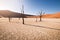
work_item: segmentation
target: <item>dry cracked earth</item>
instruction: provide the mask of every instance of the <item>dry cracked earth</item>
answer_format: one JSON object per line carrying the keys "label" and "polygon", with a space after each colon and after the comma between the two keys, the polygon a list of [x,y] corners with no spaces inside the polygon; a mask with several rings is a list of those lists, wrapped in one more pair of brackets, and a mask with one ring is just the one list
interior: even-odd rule
{"label": "dry cracked earth", "polygon": [[22,19],[18,20],[18,18],[12,19],[10,23],[7,18],[0,18],[0,40],[60,40],[60,19],[43,19],[40,23],[38,18],[36,23],[35,18],[25,18],[25,24],[22,24]]}

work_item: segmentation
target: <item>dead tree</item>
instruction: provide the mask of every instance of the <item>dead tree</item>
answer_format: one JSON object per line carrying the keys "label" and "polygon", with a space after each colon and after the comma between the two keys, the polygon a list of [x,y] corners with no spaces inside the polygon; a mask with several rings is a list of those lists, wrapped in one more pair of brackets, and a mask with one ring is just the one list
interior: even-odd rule
{"label": "dead tree", "polygon": [[41,15],[39,15],[40,17],[40,21],[42,21],[42,10],[39,14]]}
{"label": "dead tree", "polygon": [[36,14],[36,23],[37,21],[37,12]]}
{"label": "dead tree", "polygon": [[46,13],[41,11],[43,10],[41,10],[40,14],[39,12],[40,16],[40,21],[42,21],[42,16]]}
{"label": "dead tree", "polygon": [[22,5],[22,22],[24,25],[24,5]]}
{"label": "dead tree", "polygon": [[37,21],[37,15],[36,17],[36,23]]}
{"label": "dead tree", "polygon": [[[19,19],[20,21],[20,17],[19,15]],[[20,13],[19,14],[20,16]]]}
{"label": "dead tree", "polygon": [[9,15],[8,19],[9,17],[9,22],[11,22],[11,19]]}
{"label": "dead tree", "polygon": [[24,25],[24,10],[23,13],[22,18],[22,22]]}

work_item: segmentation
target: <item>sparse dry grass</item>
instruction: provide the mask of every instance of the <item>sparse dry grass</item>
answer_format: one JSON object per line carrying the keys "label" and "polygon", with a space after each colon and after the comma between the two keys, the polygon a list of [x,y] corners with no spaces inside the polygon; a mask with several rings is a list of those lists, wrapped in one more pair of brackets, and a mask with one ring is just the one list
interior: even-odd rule
{"label": "sparse dry grass", "polygon": [[40,23],[38,18],[38,22],[35,22],[35,18],[25,18],[25,25],[22,24],[22,19],[18,20],[18,18],[12,18],[11,22],[9,24],[8,19],[9,18],[0,18],[0,40],[60,40],[60,19],[43,19],[42,23],[41,21]]}

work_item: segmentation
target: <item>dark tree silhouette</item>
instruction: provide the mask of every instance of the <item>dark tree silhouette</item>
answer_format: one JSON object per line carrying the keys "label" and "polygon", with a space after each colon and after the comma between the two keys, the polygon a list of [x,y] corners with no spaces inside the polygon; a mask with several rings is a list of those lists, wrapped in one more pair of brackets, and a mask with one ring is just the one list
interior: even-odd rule
{"label": "dark tree silhouette", "polygon": [[24,25],[24,5],[22,5],[22,22]]}
{"label": "dark tree silhouette", "polygon": [[36,15],[36,23],[37,21],[37,13]]}
{"label": "dark tree silhouette", "polygon": [[24,10],[23,12],[23,18],[22,16],[23,23],[24,25]]}
{"label": "dark tree silhouette", "polygon": [[[19,18],[20,21],[20,16],[17,18]],[[20,13],[18,14],[20,15]]]}
{"label": "dark tree silhouette", "polygon": [[11,22],[11,19],[9,15],[8,19],[9,17],[9,22]]}
{"label": "dark tree silhouette", "polygon": [[42,21],[42,10],[40,13],[40,21]]}
{"label": "dark tree silhouette", "polygon": [[44,13],[46,12],[42,12],[42,9],[40,13],[39,11],[40,21],[42,21],[42,15],[46,14]]}

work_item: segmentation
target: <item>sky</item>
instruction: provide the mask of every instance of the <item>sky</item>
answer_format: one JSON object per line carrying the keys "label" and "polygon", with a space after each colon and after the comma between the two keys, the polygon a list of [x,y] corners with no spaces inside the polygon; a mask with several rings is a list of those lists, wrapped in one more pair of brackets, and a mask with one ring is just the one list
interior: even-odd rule
{"label": "sky", "polygon": [[24,10],[25,14],[31,14],[35,15],[38,14],[42,9],[43,14],[45,11],[46,14],[50,14],[58,12],[60,12],[60,0],[0,0],[0,10],[9,10],[17,12],[21,12],[22,7],[22,3],[24,6]]}

